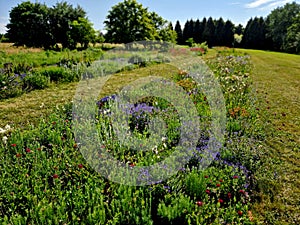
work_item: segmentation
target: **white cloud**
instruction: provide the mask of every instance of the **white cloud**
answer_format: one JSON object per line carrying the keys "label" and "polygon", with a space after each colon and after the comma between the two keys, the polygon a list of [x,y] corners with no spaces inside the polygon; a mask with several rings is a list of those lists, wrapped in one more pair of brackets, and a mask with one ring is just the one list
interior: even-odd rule
{"label": "white cloud", "polygon": [[0,34],[2,34],[6,33],[7,30],[6,25],[8,24],[4,23],[0,23]]}
{"label": "white cloud", "polygon": [[245,8],[254,9],[254,8],[258,8],[260,10],[270,10],[279,6],[281,6],[289,2],[295,1],[293,0],[255,0],[250,3],[246,4],[245,3]]}
{"label": "white cloud", "polygon": [[240,5],[242,3],[238,2],[233,2],[229,3],[229,5]]}
{"label": "white cloud", "polygon": [[290,0],[280,0],[282,1],[277,1],[270,4],[264,7],[260,8],[260,10],[270,10],[275,8],[278,7],[282,6],[289,2],[293,2]]}
{"label": "white cloud", "polygon": [[277,0],[254,0],[256,1],[252,1],[252,2],[245,5],[246,8],[257,8],[263,5],[274,2],[275,1]]}

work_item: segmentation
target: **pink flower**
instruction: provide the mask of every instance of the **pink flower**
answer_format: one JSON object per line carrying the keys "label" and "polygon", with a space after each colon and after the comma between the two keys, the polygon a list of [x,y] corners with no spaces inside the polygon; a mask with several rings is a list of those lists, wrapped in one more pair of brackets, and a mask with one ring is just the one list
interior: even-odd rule
{"label": "pink flower", "polygon": [[203,202],[199,201],[196,202],[196,203],[198,206],[202,206],[203,204]]}

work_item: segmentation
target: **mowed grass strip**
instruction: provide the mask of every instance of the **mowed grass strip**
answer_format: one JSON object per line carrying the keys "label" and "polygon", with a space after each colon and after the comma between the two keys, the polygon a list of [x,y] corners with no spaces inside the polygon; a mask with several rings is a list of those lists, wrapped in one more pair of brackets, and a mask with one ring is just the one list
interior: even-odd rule
{"label": "mowed grass strip", "polygon": [[[15,127],[23,128],[30,124],[36,124],[41,118],[45,118],[57,107],[61,107],[65,104],[71,102],[75,94],[78,83],[74,83],[54,85],[53,83],[49,88],[42,90],[36,90],[18,97],[0,101],[0,127],[4,127],[7,123]],[[143,77],[152,76],[158,76],[166,78],[171,78],[179,70],[171,65],[163,64],[158,65],[155,65],[130,71],[125,71],[111,76],[104,85],[103,90],[99,91],[99,97],[103,97],[117,92],[124,86],[129,84],[135,80]]]}
{"label": "mowed grass strip", "polygon": [[269,52],[253,50],[243,50],[242,51],[247,53],[251,56],[251,60],[253,64],[253,70],[252,77],[259,102],[259,108],[261,119],[266,123],[266,148],[280,161],[278,183],[273,187],[275,196],[270,196],[262,193],[262,201],[255,206],[257,211],[264,219],[264,223],[271,224],[300,224],[300,56],[281,53]]}

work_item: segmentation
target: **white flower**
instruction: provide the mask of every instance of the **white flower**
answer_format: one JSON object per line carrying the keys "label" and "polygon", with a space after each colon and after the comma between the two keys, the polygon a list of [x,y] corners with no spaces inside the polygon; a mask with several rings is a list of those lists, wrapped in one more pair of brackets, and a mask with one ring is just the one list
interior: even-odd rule
{"label": "white flower", "polygon": [[1,128],[0,129],[0,134],[7,132],[6,131],[5,129]]}
{"label": "white flower", "polygon": [[152,148],[152,151],[156,154],[158,154],[157,146],[154,146],[154,148]]}
{"label": "white flower", "polygon": [[8,123],[5,127],[6,130],[11,130],[10,124],[9,126]]}
{"label": "white flower", "polygon": [[3,136],[2,140],[5,145],[7,144],[7,139],[9,139],[5,136]]}
{"label": "white flower", "polygon": [[40,108],[43,108],[44,107],[44,103],[43,102],[40,106]]}
{"label": "white flower", "polygon": [[166,137],[162,137],[162,142],[166,142],[168,138]]}

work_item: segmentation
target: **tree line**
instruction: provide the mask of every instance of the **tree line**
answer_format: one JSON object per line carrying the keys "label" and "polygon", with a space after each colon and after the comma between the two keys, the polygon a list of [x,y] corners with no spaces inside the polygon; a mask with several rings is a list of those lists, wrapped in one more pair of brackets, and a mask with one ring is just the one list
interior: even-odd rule
{"label": "tree line", "polygon": [[8,30],[6,37],[17,45],[24,45],[32,47],[37,47],[52,48],[56,43],[60,43],[66,48],[75,48],[78,42],[85,47],[90,43],[94,43],[104,41],[114,43],[126,43],[134,41],[147,40],[157,40],[173,42],[182,45],[206,42],[209,47],[218,46],[238,47],[256,49],[281,51],[293,53],[300,53],[300,5],[295,2],[284,5],[273,10],[266,18],[260,17],[250,18],[245,28],[240,24],[236,26],[229,20],[224,21],[223,18],[213,19],[212,17],[194,20],[193,19],[187,20],[183,27],[178,20],[173,28],[172,23],[162,18],[156,13],[149,10],[135,0],[125,0],[112,7],[104,21],[106,34],[104,35],[94,30],[92,24],[86,16],[86,13],[80,6],[74,7],[65,2],[56,3],[51,9],[44,4],[39,3],[23,2],[10,10],[10,21],[7,26]]}
{"label": "tree line", "polygon": [[66,2],[59,2],[52,7],[48,7],[44,4],[38,3],[32,3],[29,1],[20,3],[9,12],[10,20],[7,26],[8,30],[6,35],[10,42],[14,42],[16,46],[24,45],[31,47],[36,47],[53,48],[57,43],[61,43],[64,48],[75,48],[78,42],[84,46],[87,46],[91,42],[97,42],[97,36],[95,31],[92,26],[91,22],[87,19],[85,10],[81,6],[74,7]]}

